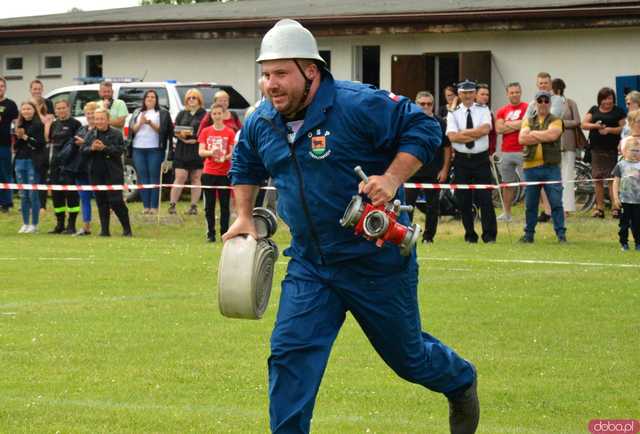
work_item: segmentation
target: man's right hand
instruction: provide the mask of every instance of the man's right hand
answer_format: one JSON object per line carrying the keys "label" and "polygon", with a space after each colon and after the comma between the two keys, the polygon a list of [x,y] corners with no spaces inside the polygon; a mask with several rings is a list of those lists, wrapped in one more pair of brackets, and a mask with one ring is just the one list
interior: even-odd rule
{"label": "man's right hand", "polygon": [[238,217],[230,227],[226,233],[222,235],[223,242],[240,235],[249,235],[256,239],[258,238],[256,228],[252,217]]}

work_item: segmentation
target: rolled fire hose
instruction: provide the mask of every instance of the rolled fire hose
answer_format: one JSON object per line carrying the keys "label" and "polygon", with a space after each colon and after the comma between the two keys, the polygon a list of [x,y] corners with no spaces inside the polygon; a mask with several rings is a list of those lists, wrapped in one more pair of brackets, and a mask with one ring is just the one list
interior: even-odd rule
{"label": "rolled fire hose", "polygon": [[219,263],[218,276],[218,301],[221,314],[230,318],[261,319],[268,305],[272,287],[274,270],[278,255],[277,245],[270,238],[275,232],[277,228],[276,216],[269,210],[265,208],[254,208],[253,215],[258,235],[257,240],[250,236],[237,236],[224,243]]}

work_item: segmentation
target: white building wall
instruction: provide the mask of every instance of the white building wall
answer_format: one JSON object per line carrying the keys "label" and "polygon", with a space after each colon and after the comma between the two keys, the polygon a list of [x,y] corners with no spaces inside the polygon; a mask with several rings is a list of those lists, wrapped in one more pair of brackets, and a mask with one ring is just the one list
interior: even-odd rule
{"label": "white building wall", "polygon": [[[319,48],[332,51],[332,72],[337,79],[352,79],[352,48],[359,45],[381,45],[381,88],[389,88],[391,81],[391,55],[488,50],[493,53],[491,86],[494,90],[492,105],[494,109],[506,103],[506,98],[502,90],[506,82],[518,81],[523,84],[524,100],[532,100],[536,72],[545,70],[567,82],[566,95],[576,100],[580,111],[584,114],[594,102],[597,91],[604,86],[615,87],[615,76],[640,74],[640,66],[636,54],[639,28],[565,31],[474,32],[468,33],[358,36],[318,38]],[[82,53],[90,51],[103,52],[104,76],[144,77],[149,81],[175,79],[181,81],[214,81],[233,85],[251,102],[257,94],[256,83],[258,73],[254,61],[259,45],[259,40],[241,39],[237,40],[197,40],[78,43],[59,45],[0,46],[0,59],[6,55],[23,54],[23,80],[9,80],[8,97],[20,101],[28,97],[28,83],[39,74],[40,55],[45,52],[57,52],[63,54],[63,72],[61,78],[42,78],[47,90],[76,83],[73,78],[83,75]]]}
{"label": "white building wall", "polygon": [[532,100],[535,90],[535,76],[540,71],[547,71],[554,77],[561,77],[567,84],[565,95],[575,100],[581,113],[585,113],[596,101],[597,91],[604,86],[615,88],[615,77],[622,75],[640,75],[640,63],[635,55],[640,28],[610,29],[555,31],[482,32],[464,33],[381,36],[365,38],[350,38],[344,42],[353,45],[381,45],[381,88],[389,88],[391,84],[391,59],[393,55],[467,51],[481,51],[490,50],[492,54],[492,84],[494,93],[491,106],[495,109],[507,103],[504,89],[507,82],[518,81],[523,85],[523,98],[527,101]]}

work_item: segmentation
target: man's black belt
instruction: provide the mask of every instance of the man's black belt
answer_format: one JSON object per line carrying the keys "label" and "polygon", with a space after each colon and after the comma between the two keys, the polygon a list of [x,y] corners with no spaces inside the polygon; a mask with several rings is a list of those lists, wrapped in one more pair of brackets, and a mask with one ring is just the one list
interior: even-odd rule
{"label": "man's black belt", "polygon": [[456,159],[458,156],[463,157],[469,159],[484,159],[488,158],[489,154],[488,151],[486,151],[478,153],[468,153],[456,151],[455,156],[456,154]]}

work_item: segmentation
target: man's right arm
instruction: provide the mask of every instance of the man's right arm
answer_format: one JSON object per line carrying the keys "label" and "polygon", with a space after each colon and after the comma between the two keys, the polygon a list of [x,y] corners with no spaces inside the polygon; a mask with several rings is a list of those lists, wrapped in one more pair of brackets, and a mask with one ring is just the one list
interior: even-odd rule
{"label": "man's right arm", "polygon": [[499,134],[506,134],[519,131],[521,127],[521,120],[505,120],[505,114],[501,109],[496,115],[496,132]]}
{"label": "man's right arm", "polygon": [[538,143],[538,140],[531,136],[531,131],[529,127],[528,122],[524,119],[522,127],[519,134],[518,142],[522,145],[533,145]]}
{"label": "man's right arm", "polygon": [[458,127],[454,112],[449,112],[447,119],[447,126],[446,135],[450,142],[455,143],[467,143],[475,140],[473,138],[461,132]]}
{"label": "man's right arm", "polygon": [[534,131],[530,132],[530,135],[539,141],[543,143],[553,142],[559,138],[562,134],[562,127],[553,126],[546,130],[542,130]]}
{"label": "man's right arm", "polygon": [[256,198],[259,188],[257,185],[234,185],[234,191],[236,206],[237,217],[226,233],[222,235],[223,242],[240,235],[249,235],[257,240],[257,233],[252,214]]}

